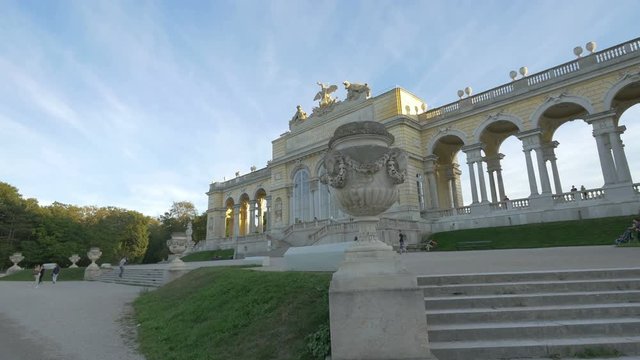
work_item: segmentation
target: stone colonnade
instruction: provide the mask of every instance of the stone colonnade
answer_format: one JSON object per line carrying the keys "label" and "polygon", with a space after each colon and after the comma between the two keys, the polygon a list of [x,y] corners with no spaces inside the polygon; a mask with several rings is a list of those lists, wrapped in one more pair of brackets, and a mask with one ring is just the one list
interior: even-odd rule
{"label": "stone colonnade", "polygon": [[[632,179],[621,136],[627,128],[616,125],[616,114],[613,110],[586,116],[585,121],[593,127],[593,135],[596,141],[605,187],[631,183]],[[563,193],[555,152],[558,145],[557,141],[543,142],[542,129],[534,129],[514,134],[522,143],[526,166],[531,197],[540,196],[549,196]],[[460,148],[466,154],[471,190],[472,204],[497,203],[504,200],[506,196],[502,174],[501,161],[505,155],[499,153],[483,157],[484,144],[476,143]],[[438,164],[438,156],[430,154],[424,160],[425,202],[427,210],[433,210],[460,207],[456,184],[459,180],[456,164]],[[489,193],[484,175],[485,169],[485,162],[489,181]],[[546,163],[549,162],[551,170],[550,175]],[[445,184],[445,188],[441,189],[438,185]],[[438,183],[438,179],[444,180]]]}

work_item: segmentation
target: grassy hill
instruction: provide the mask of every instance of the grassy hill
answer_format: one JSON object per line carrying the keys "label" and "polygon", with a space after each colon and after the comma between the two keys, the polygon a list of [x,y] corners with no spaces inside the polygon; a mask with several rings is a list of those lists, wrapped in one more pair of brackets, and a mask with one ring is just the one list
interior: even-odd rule
{"label": "grassy hill", "polygon": [[432,234],[430,238],[438,242],[437,250],[445,251],[456,250],[457,242],[476,241],[492,241],[491,247],[495,249],[528,248],[591,245],[611,245],[618,236],[623,233],[626,228],[630,226],[633,216],[614,217],[595,219],[587,219],[576,221],[554,222],[502,227],[470,229],[436,233]]}
{"label": "grassy hill", "polygon": [[[262,272],[239,268],[200,268],[157,290],[143,294],[134,302],[139,329],[140,348],[148,360],[175,360],[288,359],[316,359],[307,348],[307,344],[320,348],[325,342],[321,339],[328,334],[328,290],[331,274],[326,273]],[[312,335],[317,332],[320,340],[315,342]]]}

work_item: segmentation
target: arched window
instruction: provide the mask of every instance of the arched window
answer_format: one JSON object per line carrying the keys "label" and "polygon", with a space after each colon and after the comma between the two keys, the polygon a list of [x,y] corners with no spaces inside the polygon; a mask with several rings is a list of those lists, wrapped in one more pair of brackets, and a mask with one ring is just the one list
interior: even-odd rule
{"label": "arched window", "polygon": [[[345,217],[344,213],[340,211],[330,192],[329,185],[320,183],[319,186],[319,219],[332,219],[337,220]],[[326,173],[326,171],[323,165],[319,170],[320,178]]]}
{"label": "arched window", "polygon": [[308,171],[304,169],[297,171],[294,176],[293,183],[293,204],[292,208],[293,212],[293,219],[294,223],[301,221],[310,221],[310,200],[309,177]]}

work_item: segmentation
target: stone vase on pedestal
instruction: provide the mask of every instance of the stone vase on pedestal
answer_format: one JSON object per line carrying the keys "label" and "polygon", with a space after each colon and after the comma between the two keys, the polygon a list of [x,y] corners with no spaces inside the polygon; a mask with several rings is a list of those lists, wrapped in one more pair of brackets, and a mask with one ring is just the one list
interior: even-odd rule
{"label": "stone vase on pedestal", "polygon": [[77,254],[71,254],[73,255],[68,258],[70,260],[72,264],[68,267],[71,268],[75,268],[79,267],[75,264],[82,258]]}
{"label": "stone vase on pedestal", "polygon": [[172,233],[170,238],[166,243],[172,255],[172,259],[170,262],[170,269],[185,269],[185,264],[179,257],[186,251],[187,247],[187,238],[185,233]]}
{"label": "stone vase on pedestal", "polygon": [[353,216],[358,226],[358,239],[345,253],[345,259],[337,272],[333,276],[329,292],[332,359],[339,360],[372,359],[401,360],[436,359],[429,350],[423,292],[417,285],[417,278],[406,271],[400,264],[398,255],[391,247],[378,239],[376,229],[380,214],[390,208],[398,199],[397,184],[403,183],[406,175],[406,155],[402,149],[388,147],[394,142],[394,138],[381,123],[366,121],[344,124],[337,129],[329,143],[329,150],[323,161],[328,174],[320,180],[330,186],[331,194],[343,211]]}
{"label": "stone vase on pedestal", "polygon": [[7,275],[11,274],[18,271],[22,270],[22,268],[18,265],[24,258],[20,252],[15,252],[14,254],[9,257],[10,261],[14,264],[9,268],[7,270]]}
{"label": "stone vase on pedestal", "polygon": [[101,250],[97,247],[92,247],[87,253],[87,257],[91,260],[91,264],[87,266],[85,270],[84,277],[85,280],[96,280],[100,276],[102,272],[100,268],[95,262],[100,258],[102,254]]}

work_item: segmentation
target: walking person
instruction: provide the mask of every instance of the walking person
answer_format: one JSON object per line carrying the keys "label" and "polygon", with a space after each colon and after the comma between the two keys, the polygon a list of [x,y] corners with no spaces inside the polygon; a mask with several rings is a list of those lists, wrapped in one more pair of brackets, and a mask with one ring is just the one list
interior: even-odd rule
{"label": "walking person", "polygon": [[401,254],[404,252],[406,252],[405,243],[405,236],[400,229],[399,234],[399,253]]}
{"label": "walking person", "polygon": [[44,264],[41,264],[40,266],[40,270],[38,280],[38,285],[42,283],[45,272],[45,269]]}
{"label": "walking person", "polygon": [[60,271],[60,267],[56,262],[55,266],[52,271],[52,283],[55,284],[56,284],[58,275],[59,275]]}
{"label": "walking person", "polygon": [[34,287],[37,288],[39,287],[40,271],[40,266],[38,263],[34,268],[32,272],[32,273],[34,277]]}
{"label": "walking person", "polygon": [[120,279],[121,278],[123,277],[124,267],[124,266],[127,262],[127,258],[125,257],[124,257],[120,260],[119,265],[120,272],[119,275]]}

